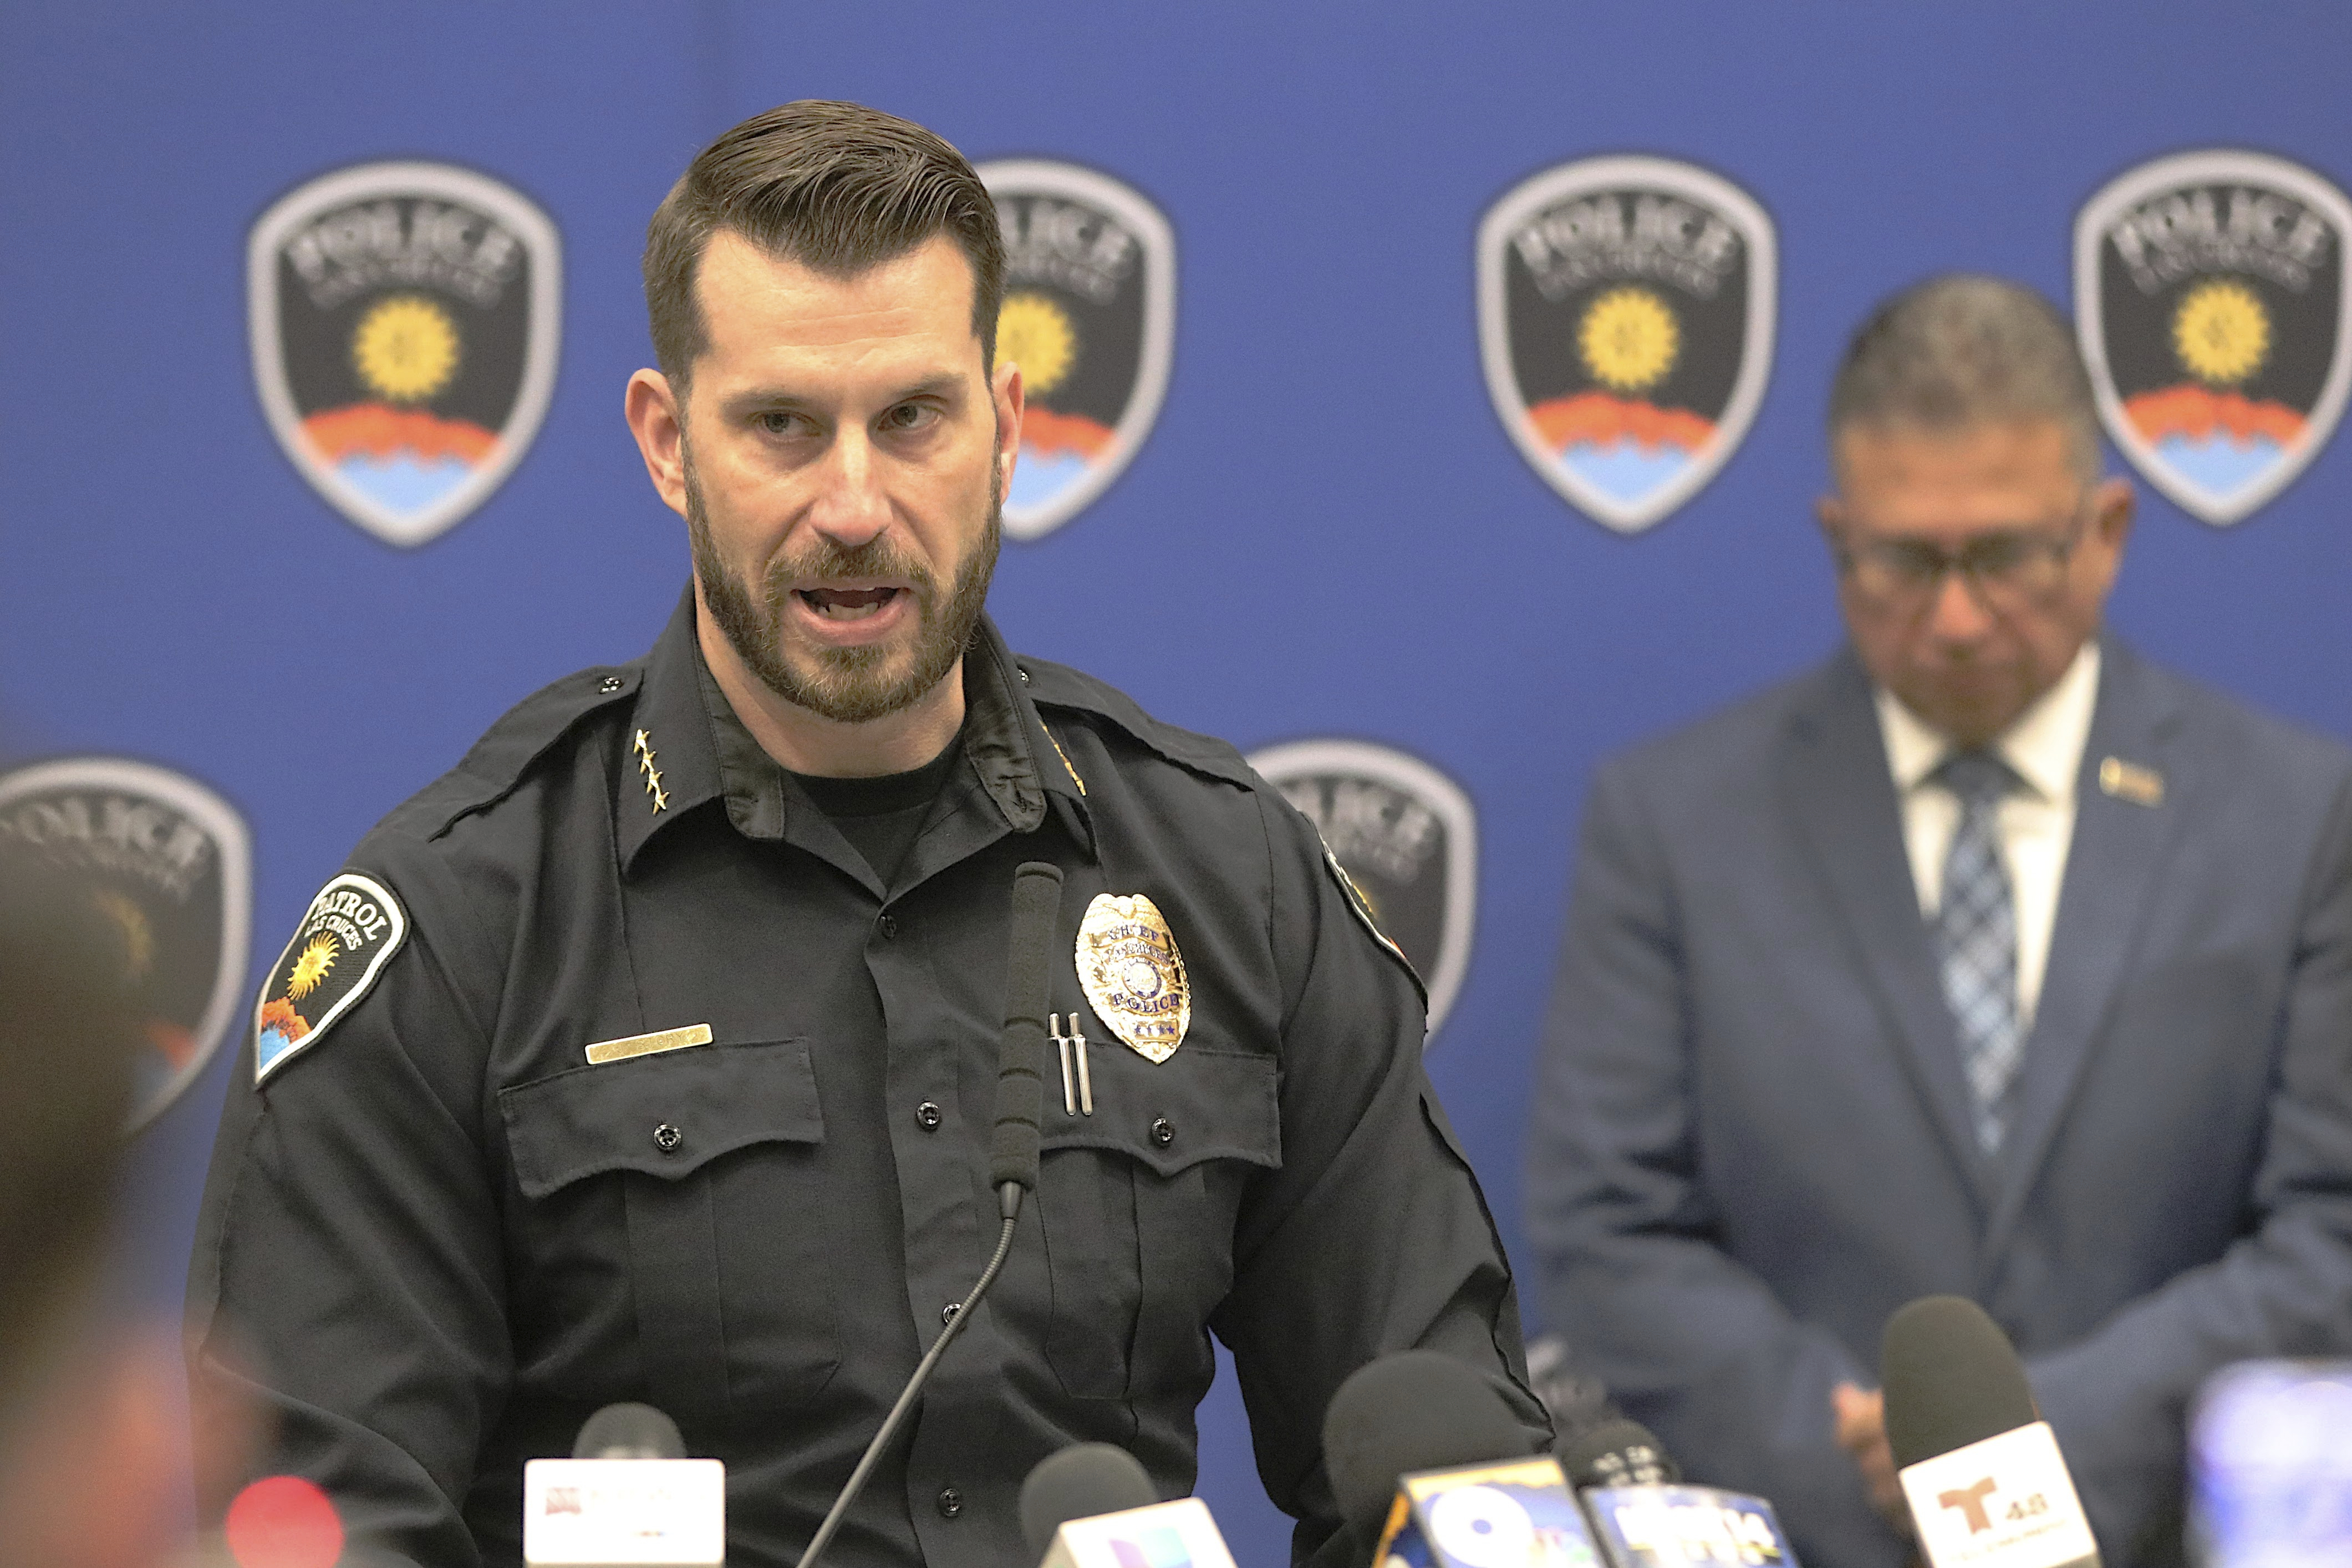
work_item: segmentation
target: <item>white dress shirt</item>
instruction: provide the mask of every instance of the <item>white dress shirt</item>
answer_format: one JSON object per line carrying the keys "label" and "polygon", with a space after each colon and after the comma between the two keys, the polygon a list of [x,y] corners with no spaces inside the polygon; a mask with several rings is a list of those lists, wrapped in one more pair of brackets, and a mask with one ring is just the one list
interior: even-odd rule
{"label": "white dress shirt", "polygon": [[[2096,699],[2101,656],[2095,638],[2086,641],[2062,677],[1995,742],[1991,748],[2023,782],[2000,803],[1996,818],[2000,851],[2011,882],[2018,945],[2016,970],[2020,1019],[2030,1028],[2044,975],[2063,879],[2076,814],[2075,791]],[[1932,921],[1940,905],[1945,863],[1961,816],[1958,800],[1931,776],[1955,746],[1883,688],[1875,689],[1875,706],[1901,814],[1906,850],[1922,916]]]}

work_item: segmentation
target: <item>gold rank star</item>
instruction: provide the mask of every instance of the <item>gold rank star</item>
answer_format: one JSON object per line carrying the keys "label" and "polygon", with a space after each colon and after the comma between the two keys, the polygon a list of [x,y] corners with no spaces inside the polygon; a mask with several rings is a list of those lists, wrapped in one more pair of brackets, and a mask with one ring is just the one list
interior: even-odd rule
{"label": "gold rank star", "polygon": [[656,752],[650,744],[649,732],[642,728],[635,731],[633,748],[645,778],[645,788],[651,800],[651,810],[656,814],[666,808],[667,802],[667,793],[661,786],[661,773],[655,764]]}

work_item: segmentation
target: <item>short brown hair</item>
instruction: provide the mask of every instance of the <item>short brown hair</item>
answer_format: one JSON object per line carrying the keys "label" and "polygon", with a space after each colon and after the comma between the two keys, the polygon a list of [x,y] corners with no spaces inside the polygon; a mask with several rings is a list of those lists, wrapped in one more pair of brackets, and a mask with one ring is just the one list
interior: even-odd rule
{"label": "short brown hair", "polygon": [[2102,462],[2093,390],[2070,326],[2057,308],[2030,287],[1985,275],[1951,274],[1917,283],[1880,304],[1850,342],[1832,384],[1828,424],[1832,441],[1852,425],[1902,426],[1943,432],[1990,421],[2050,419],[2067,428],[2078,473],[2086,484],[2097,479]]}
{"label": "short brown hair", "polygon": [[824,272],[847,277],[905,254],[941,233],[953,237],[971,264],[974,279],[972,326],[986,366],[993,365],[997,318],[1003,290],[1004,252],[994,203],[970,163],[947,142],[919,125],[855,103],[811,100],[788,103],[754,116],[726,132],[697,156],[649,221],[643,268],[651,336],[660,367],[681,395],[709,337],[695,289],[698,264],[713,233],[732,229],[767,252]]}

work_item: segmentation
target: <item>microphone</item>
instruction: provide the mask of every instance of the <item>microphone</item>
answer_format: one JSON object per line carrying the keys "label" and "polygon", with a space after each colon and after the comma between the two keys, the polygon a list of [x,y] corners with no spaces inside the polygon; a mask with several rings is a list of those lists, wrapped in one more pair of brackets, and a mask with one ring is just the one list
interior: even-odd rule
{"label": "microphone", "polygon": [[1034,1191],[1039,1170],[1045,1013],[1050,988],[1050,958],[1063,877],[1060,868],[1043,861],[1024,863],[1016,871],[1012,894],[1004,1028],[1001,1043],[997,1100],[991,1154],[991,1184],[997,1189],[1002,1216],[1009,1223],[1016,1216],[1023,1192]]}
{"label": "microphone", "polygon": [[1681,1471],[1655,1436],[1638,1423],[1620,1418],[1600,1422],[1562,1441],[1559,1458],[1588,1511],[1600,1549],[1612,1568],[1677,1568],[1687,1563],[1795,1563],[1796,1558],[1769,1503],[1759,1497],[1681,1483]]}
{"label": "microphone", "polygon": [[1591,1560],[1591,1537],[1556,1459],[1531,1452],[1530,1436],[1495,1387],[1469,1366],[1434,1351],[1419,1350],[1395,1354],[1362,1366],[1340,1385],[1327,1411],[1323,1428],[1325,1468],[1359,1560],[1432,1564],[1432,1568],[1499,1568],[1535,1562]]}
{"label": "microphone", "polygon": [[1190,1563],[1197,1568],[1233,1568],[1233,1559],[1204,1502],[1192,1496],[1161,1503],[1147,1471],[1129,1453],[1108,1444],[1092,1443],[1064,1448],[1034,1466],[1022,1487],[1019,1506],[1024,1537],[1044,1568],[1139,1568],[1142,1565]]}
{"label": "microphone", "polygon": [[1152,1506],[1160,1500],[1147,1471],[1130,1453],[1111,1444],[1089,1443],[1065,1447],[1036,1464],[1024,1482],[1019,1498],[1019,1514],[1032,1556],[1044,1557],[1057,1533],[1067,1521]]}
{"label": "microphone", "polygon": [[1369,1542],[1379,1533],[1398,1497],[1403,1475],[1528,1455],[1530,1436],[1495,1388],[1467,1365],[1438,1352],[1414,1349],[1374,1360],[1344,1380],[1328,1406],[1322,1430],[1325,1468],[1343,1520],[1359,1539]]}
{"label": "microphone", "polygon": [[1648,1428],[1625,1418],[1606,1419],[1560,1439],[1555,1451],[1572,1485],[1582,1489],[1672,1485],[1682,1479],[1679,1468]]}
{"label": "microphone", "polygon": [[1024,1195],[1036,1186],[1039,1164],[1045,1015],[1063,872],[1054,864],[1032,860],[1017,867],[1011,891],[1004,1027],[1001,1038],[995,1118],[992,1138],[990,1180],[997,1191],[1002,1226],[993,1255],[907,1383],[800,1559],[796,1568],[814,1568],[945,1353],[998,1276],[1010,1251]]}
{"label": "microphone", "polygon": [[1893,1314],[1884,1333],[1881,1367],[1887,1436],[1925,1557],[1931,1568],[2098,1568],[2098,1550],[2053,1433],[2040,1417],[2021,1365],[2003,1331],[1972,1300],[1941,1295],[1914,1300]]}
{"label": "microphone", "polygon": [[685,1458],[683,1436],[674,1421],[659,1409],[643,1403],[625,1402],[609,1405],[595,1412],[582,1427],[572,1454],[574,1459],[677,1459]]}
{"label": "microphone", "polygon": [[725,1471],[719,1460],[685,1458],[685,1444],[677,1424],[659,1409],[638,1403],[619,1403],[598,1409],[582,1427],[570,1459],[535,1458],[525,1465],[523,1497],[523,1559],[530,1568],[578,1568],[621,1563],[656,1568],[721,1568],[725,1559]]}

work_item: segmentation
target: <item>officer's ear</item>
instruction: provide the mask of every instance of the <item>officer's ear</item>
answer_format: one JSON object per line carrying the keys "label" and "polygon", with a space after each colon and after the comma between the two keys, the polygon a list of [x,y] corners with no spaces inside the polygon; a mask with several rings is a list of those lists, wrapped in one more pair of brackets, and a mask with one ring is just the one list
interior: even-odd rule
{"label": "officer's ear", "polygon": [[687,513],[683,398],[662,372],[641,368],[629,378],[625,396],[625,416],[635,439],[656,490],[667,505],[683,518]]}

